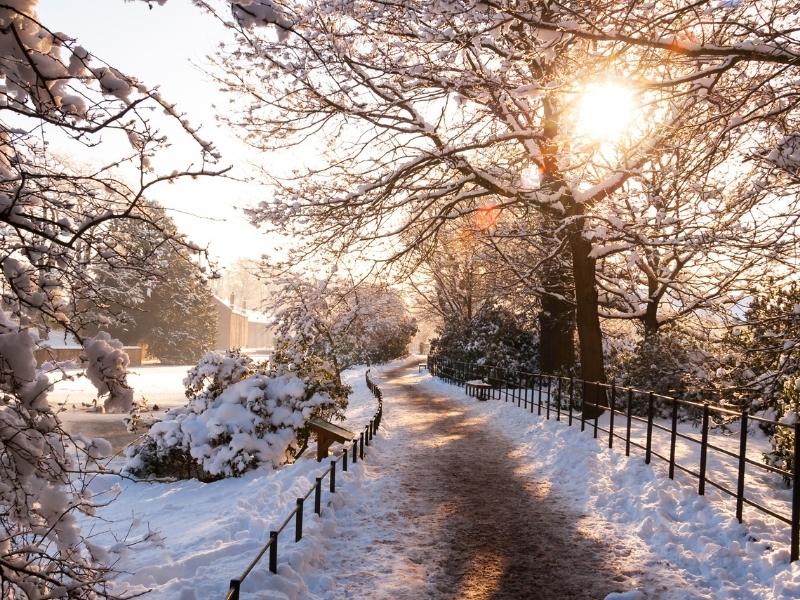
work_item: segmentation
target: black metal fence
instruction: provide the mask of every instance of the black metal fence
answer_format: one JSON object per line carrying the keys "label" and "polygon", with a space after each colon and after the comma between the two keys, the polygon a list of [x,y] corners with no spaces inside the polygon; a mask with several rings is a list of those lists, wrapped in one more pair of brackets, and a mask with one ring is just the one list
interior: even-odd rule
{"label": "black metal fence", "polygon": [[[597,439],[600,431],[607,436],[609,448],[613,448],[615,440],[625,444],[625,455],[629,456],[632,448],[643,450],[645,463],[650,464],[653,457],[668,463],[668,477],[674,480],[676,469],[698,480],[698,495],[704,495],[707,484],[735,500],[735,514],[739,522],[743,522],[743,509],[746,505],[783,523],[790,527],[790,561],[800,559],[800,442],[800,422],[790,425],[750,415],[746,409],[739,411],[724,407],[690,401],[626,387],[587,381],[572,377],[564,377],[450,360],[442,357],[428,356],[428,369],[431,374],[460,386],[477,379],[492,384],[488,396],[493,399],[503,399],[540,415],[544,412],[546,419],[566,420],[569,426],[579,423],[582,432],[589,426]],[[794,437],[793,467],[791,471],[747,457],[748,422],[756,422],[776,429],[783,428],[793,431]],[[791,514],[785,514],[747,497],[745,490],[745,475],[748,468],[775,474],[792,483]],[[735,419],[741,420],[738,451],[723,448],[709,441],[709,427],[712,420],[724,421]],[[736,462],[736,491],[708,476],[708,451],[715,452]],[[682,465],[676,459],[676,443],[679,438],[700,446],[698,465]],[[679,407],[698,415],[700,422],[700,439],[678,431]],[[666,457],[653,446],[653,430],[660,430],[670,435],[669,453]],[[586,406],[608,412],[608,427],[599,426],[599,415],[587,420],[582,409]],[[632,426],[638,422],[647,429],[643,445],[631,437]],[[666,427],[654,421],[657,414],[669,415],[670,426]],[[646,418],[633,414],[632,407],[638,403],[646,409]]]}
{"label": "black metal fence", "polygon": [[269,552],[268,559],[268,568],[271,573],[277,573],[279,536],[294,519],[294,542],[301,541],[303,534],[303,521],[306,500],[314,493],[314,514],[321,515],[322,506],[323,482],[328,477],[328,489],[330,494],[336,493],[336,474],[337,464],[341,462],[342,471],[348,471],[348,458],[354,465],[365,457],[365,447],[369,446],[380,425],[383,407],[381,390],[370,378],[368,370],[365,376],[367,386],[378,402],[378,408],[369,423],[349,447],[346,446],[338,457],[331,460],[329,468],[320,476],[315,479],[315,483],[304,496],[296,499],[296,505],[277,529],[270,532],[267,542],[238,578],[232,579],[225,600],[238,600],[240,596],[240,588],[242,583],[261,560],[265,553]]}

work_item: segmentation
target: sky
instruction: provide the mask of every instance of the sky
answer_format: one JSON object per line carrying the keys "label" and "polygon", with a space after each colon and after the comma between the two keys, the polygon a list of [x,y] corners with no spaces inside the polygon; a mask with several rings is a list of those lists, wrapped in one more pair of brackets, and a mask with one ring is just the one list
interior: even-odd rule
{"label": "sky", "polygon": [[[163,6],[119,0],[39,0],[39,17],[50,29],[66,32],[94,55],[151,87],[158,86],[163,96],[186,114],[193,125],[202,125],[201,136],[215,143],[222,154],[222,165],[232,165],[231,176],[245,177],[254,158],[267,168],[293,162],[293,156],[264,156],[247,147],[230,131],[216,125],[214,104],[227,107],[228,99],[201,69],[226,34],[223,26],[186,0],[171,0]],[[217,178],[204,178],[156,187],[150,196],[167,207],[180,228],[198,244],[207,245],[222,267],[240,258],[257,259],[263,254],[273,254],[278,243],[250,225],[240,208],[271,198],[269,187]],[[174,152],[196,152],[196,147],[183,146],[178,138]]]}

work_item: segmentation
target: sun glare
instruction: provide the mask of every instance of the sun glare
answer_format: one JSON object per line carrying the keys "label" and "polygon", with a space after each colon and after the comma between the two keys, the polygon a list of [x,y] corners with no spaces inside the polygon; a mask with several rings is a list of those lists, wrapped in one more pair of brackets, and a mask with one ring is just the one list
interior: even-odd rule
{"label": "sun glare", "polygon": [[582,94],[579,102],[577,118],[577,125],[579,132],[598,141],[611,141],[623,134],[631,122],[635,111],[635,106],[633,90],[617,84],[606,83],[589,85]]}

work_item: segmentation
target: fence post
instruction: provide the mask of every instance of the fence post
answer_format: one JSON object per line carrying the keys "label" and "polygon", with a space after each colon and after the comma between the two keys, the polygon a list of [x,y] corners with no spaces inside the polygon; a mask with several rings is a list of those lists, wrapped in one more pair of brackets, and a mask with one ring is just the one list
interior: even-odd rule
{"label": "fence post", "polygon": [[654,407],[654,397],[653,392],[649,392],[648,397],[648,415],[646,441],[646,448],[645,463],[650,465],[651,459],[652,431],[653,427]]}
{"label": "fence post", "polygon": [[335,493],[336,489],[336,460],[331,460],[330,465],[330,481],[329,490],[331,494]]}
{"label": "fence post", "polygon": [[295,542],[299,542],[302,538],[303,524],[303,518],[304,498],[297,498],[296,503],[296,509],[295,532]]}
{"label": "fence post", "polygon": [[367,425],[363,434],[366,446],[369,446],[369,425]]}
{"label": "fence post", "polygon": [[542,397],[541,399],[542,393],[542,376],[543,375],[539,374],[538,379],[538,394],[537,415],[541,417],[542,401]]}
{"label": "fence post", "polygon": [[364,456],[364,434],[365,433],[361,432],[359,440],[359,458],[363,460]]}
{"label": "fence post", "polygon": [[512,382],[514,383],[514,387],[511,388],[511,403],[513,404],[517,399],[516,390],[517,392],[517,383],[515,379],[513,374],[511,374],[509,379],[509,383]]}
{"label": "fence post", "polygon": [[793,491],[792,514],[790,562],[800,559],[800,421],[796,421],[794,425],[794,452],[793,475]]}
{"label": "fence post", "polygon": [[585,380],[583,380],[582,383],[581,411],[581,432],[585,431],[585,407],[587,384]]}
{"label": "fence post", "polygon": [[561,422],[560,421],[561,411],[561,391],[562,381],[560,375],[557,381],[557,400],[556,404],[557,412],[557,421]]}
{"label": "fence post", "polygon": [[527,376],[524,378],[523,385],[523,390],[524,398],[523,396],[524,403],[524,407],[527,411],[528,405],[528,388],[530,380]]}
{"label": "fence post", "polygon": [[547,388],[546,411],[546,419],[549,420],[550,416],[551,400],[550,402],[551,382],[551,378],[548,374],[547,379]]}
{"label": "fence post", "polygon": [[737,501],[736,514],[737,520],[741,523],[742,519],[745,479],[746,452],[748,421],[748,412],[746,408],[741,415],[741,425],[740,440],[737,491]]}
{"label": "fence post", "polygon": [[533,414],[535,402],[534,398],[536,393],[536,375],[532,375],[531,378],[532,386],[531,384],[530,399],[529,406],[531,415]]}
{"label": "fence post", "polygon": [[574,377],[570,375],[570,383],[569,404],[569,408],[568,425],[572,427],[573,415],[573,407],[574,385]]}
{"label": "fence post", "polygon": [[236,579],[231,579],[230,582],[229,592],[229,596],[230,600],[239,600],[240,584],[241,584],[240,580]]}
{"label": "fence post", "polygon": [[611,389],[610,412],[609,437],[608,447],[613,449],[614,427],[615,410],[616,400],[616,390],[615,383],[612,379]]}
{"label": "fence post", "polygon": [[709,427],[709,406],[708,402],[704,402],[703,406],[702,427],[701,439],[700,462],[698,493],[700,495],[704,495],[705,490],[707,459],[707,447]]}
{"label": "fence post", "polygon": [[673,398],[672,401],[672,411],[671,434],[670,448],[669,465],[669,478],[674,480],[675,461],[675,457],[677,434],[678,406],[677,400]]}
{"label": "fence post", "polygon": [[270,531],[270,540],[269,563],[269,571],[274,574],[277,573],[277,553],[278,531]]}
{"label": "fence post", "polygon": [[599,405],[600,387],[600,382],[594,382],[594,412],[595,414],[593,426],[593,437],[596,439],[598,436]]}
{"label": "fence post", "polygon": [[627,396],[626,419],[626,451],[625,449],[626,456],[630,456],[631,434],[632,414],[632,410],[633,390],[629,388]]}
{"label": "fence post", "polygon": [[352,450],[352,463],[355,464],[357,463],[358,443],[358,438],[357,438],[353,441]]}
{"label": "fence post", "polygon": [[322,478],[318,476],[315,480],[315,493],[314,510],[317,515],[321,515],[321,486]]}
{"label": "fence post", "polygon": [[343,462],[342,467],[344,472],[348,472],[348,451],[345,447],[343,454],[342,455]]}

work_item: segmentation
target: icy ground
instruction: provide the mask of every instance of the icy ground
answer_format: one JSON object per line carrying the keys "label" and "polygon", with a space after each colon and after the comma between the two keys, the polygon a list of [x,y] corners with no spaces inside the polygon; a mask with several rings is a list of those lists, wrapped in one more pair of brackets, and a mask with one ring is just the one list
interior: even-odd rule
{"label": "icy ground", "polygon": [[[775,599],[800,598],[800,563],[789,566],[786,527],[750,512],[742,526],[733,517],[729,501],[714,494],[699,498],[693,482],[665,478],[661,464],[645,465],[639,453],[627,459],[619,449],[607,450],[607,441],[500,401],[476,402],[457,388],[419,373],[415,366],[399,373],[374,373],[386,396],[384,420],[365,461],[337,476],[338,490],[331,501],[326,493],[322,520],[306,511],[305,538],[293,544],[291,525],[279,540],[279,575],[267,574],[265,560],[243,585],[243,598],[311,599],[388,598],[585,598],[594,600]],[[292,466],[211,484],[192,481],[169,484],[121,483],[121,497],[101,513],[121,535],[133,516],[138,520],[134,535],[141,535],[147,524],[161,532],[163,546],[134,548],[122,557],[120,586],[128,590],[153,589],[149,597],[189,599],[224,598],[229,579],[240,572],[325,466],[304,458]],[[355,389],[345,426],[358,431],[376,408],[363,382],[363,369],[347,373]],[[748,492],[762,498],[785,493],[756,479],[748,482]],[[97,489],[121,482],[109,476],[94,483]],[[733,443],[735,435],[719,437],[719,443]],[[725,465],[713,465],[723,478]],[[683,459],[694,460],[688,449]]]}

